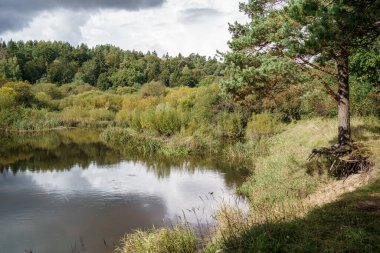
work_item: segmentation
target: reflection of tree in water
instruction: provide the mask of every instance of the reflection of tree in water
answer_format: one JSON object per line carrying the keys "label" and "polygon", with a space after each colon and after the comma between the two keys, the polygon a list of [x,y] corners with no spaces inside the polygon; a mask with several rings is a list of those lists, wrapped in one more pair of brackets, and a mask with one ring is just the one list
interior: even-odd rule
{"label": "reflection of tree in water", "polygon": [[10,169],[14,174],[20,171],[31,170],[36,171],[40,170],[59,171],[70,170],[73,166],[78,166],[84,169],[88,168],[93,163],[100,166],[117,164],[122,160],[137,162],[145,166],[148,171],[152,171],[158,178],[164,178],[170,176],[171,171],[174,170],[186,173],[193,173],[196,171],[214,170],[224,174],[225,181],[228,186],[232,186],[242,181],[247,171],[243,164],[231,163],[226,162],[223,158],[212,156],[206,156],[174,157],[140,154],[127,147],[121,150],[101,141],[99,137],[99,132],[88,130],[79,129],[69,130],[35,134],[24,134],[0,136],[0,173]]}
{"label": "reflection of tree in water", "polygon": [[231,162],[227,161],[221,157],[215,156],[200,156],[174,157],[151,155],[143,155],[129,152],[125,152],[124,158],[128,160],[137,161],[142,162],[146,167],[148,171],[152,171],[159,178],[164,178],[169,177],[172,171],[179,171],[187,174],[196,172],[197,171],[216,171],[223,174],[226,182],[227,186],[232,187],[243,182],[248,173],[248,168],[242,163]]}
{"label": "reflection of tree in water", "polygon": [[[92,163],[99,165],[105,165],[114,164],[120,161],[120,155],[99,141],[99,137],[97,137],[97,142],[94,136],[99,135],[95,132],[92,132],[92,138],[90,138],[90,131],[78,130],[69,130],[71,131],[52,132],[41,134],[25,134],[13,136],[1,136],[0,141],[5,144],[0,147],[0,170],[10,169],[15,173],[20,170],[49,170],[58,171],[67,170],[75,166],[78,166],[85,169]],[[83,142],[84,138],[89,141]]]}

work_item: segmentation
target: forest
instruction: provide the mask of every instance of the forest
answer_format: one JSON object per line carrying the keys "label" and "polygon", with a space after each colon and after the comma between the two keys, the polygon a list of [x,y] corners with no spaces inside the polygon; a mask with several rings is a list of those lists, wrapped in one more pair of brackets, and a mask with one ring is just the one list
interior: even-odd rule
{"label": "forest", "polygon": [[[244,183],[237,188],[237,192],[249,200],[250,212],[244,215],[237,207],[222,206],[215,216],[219,224],[210,237],[200,239],[196,232],[185,224],[169,229],[154,229],[150,231],[138,231],[123,238],[116,252],[344,252],[378,252],[380,248],[378,215],[379,211],[380,105],[380,1],[326,1],[312,0],[288,1],[252,0],[240,4],[240,10],[249,17],[249,22],[230,24],[231,39],[228,52],[220,52],[214,57],[207,57],[196,54],[171,56],[167,54],[160,56],[155,52],[142,52],[126,50],[110,45],[101,45],[91,48],[84,44],[75,46],[59,41],[0,41],[0,130],[6,134],[14,134],[75,128],[89,128],[99,130],[102,141],[121,149],[165,157],[189,157],[195,155],[208,155],[242,163],[250,172]],[[342,190],[343,197],[319,198],[323,189],[334,191],[344,178],[350,178],[356,191]],[[355,184],[359,172],[364,172],[372,179]],[[374,206],[363,207],[363,201],[372,201]]]}

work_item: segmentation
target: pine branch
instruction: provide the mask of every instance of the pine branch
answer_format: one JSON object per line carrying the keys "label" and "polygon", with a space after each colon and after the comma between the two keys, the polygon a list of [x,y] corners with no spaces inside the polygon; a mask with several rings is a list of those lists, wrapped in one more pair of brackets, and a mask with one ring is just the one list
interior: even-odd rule
{"label": "pine branch", "polygon": [[311,71],[306,67],[303,65],[298,63],[298,64],[301,68],[303,70],[310,76],[317,79],[322,83],[328,94],[332,96],[338,103],[340,101],[339,97],[331,88],[326,81],[324,81],[322,77],[321,77],[317,74]]}
{"label": "pine branch", "polygon": [[336,74],[331,72],[328,70],[314,64],[313,64],[306,60],[302,58],[299,58],[302,62],[310,67],[311,67],[319,71],[323,72],[332,76],[336,78],[337,78],[337,75]]}

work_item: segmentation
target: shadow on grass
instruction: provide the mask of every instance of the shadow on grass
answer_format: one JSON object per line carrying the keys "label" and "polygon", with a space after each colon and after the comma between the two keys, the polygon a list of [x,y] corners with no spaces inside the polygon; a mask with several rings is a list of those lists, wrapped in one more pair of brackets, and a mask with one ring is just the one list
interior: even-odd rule
{"label": "shadow on grass", "polygon": [[[380,126],[378,125],[371,125],[367,124],[365,125],[361,125],[352,127],[351,129],[353,137],[356,140],[364,141],[373,140],[379,140],[380,138]],[[365,133],[371,133],[372,136],[367,136],[369,135]]]}
{"label": "shadow on grass", "polygon": [[346,194],[338,201],[313,210],[306,217],[287,222],[266,223],[266,224],[255,226],[241,234],[231,237],[223,242],[223,252],[335,252],[380,252],[380,180],[379,180],[354,192]]}
{"label": "shadow on grass", "polygon": [[[363,125],[362,124],[357,126],[351,126],[351,130],[353,141],[358,141],[379,140],[380,138],[380,126],[377,124],[371,125],[370,126],[368,122],[367,124]],[[337,136],[330,141],[329,140],[329,144],[334,145],[338,142],[338,140]],[[370,136],[367,134],[370,133]]]}

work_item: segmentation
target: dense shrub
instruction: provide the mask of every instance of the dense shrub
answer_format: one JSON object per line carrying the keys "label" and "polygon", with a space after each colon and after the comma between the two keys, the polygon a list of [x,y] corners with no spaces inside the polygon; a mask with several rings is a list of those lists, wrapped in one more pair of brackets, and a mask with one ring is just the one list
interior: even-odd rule
{"label": "dense shrub", "polygon": [[87,124],[96,125],[99,123],[101,124],[104,121],[111,121],[115,118],[115,113],[104,108],[99,108],[89,109],[84,107],[76,106],[71,106],[73,107],[69,107],[62,109],[64,110],[60,113],[60,117],[63,122],[68,125],[76,125],[80,124],[85,125]]}
{"label": "dense shrub", "polygon": [[60,106],[61,108],[65,108],[73,106],[85,108],[89,109],[102,108],[113,111],[117,111],[120,110],[122,102],[122,98],[120,95],[107,93],[99,91],[88,91],[82,93],[65,98],[61,101]]}
{"label": "dense shrub", "polygon": [[236,112],[231,113],[224,111],[218,113],[217,118],[217,129],[219,133],[220,136],[227,137],[240,137],[243,133],[242,117],[240,113],[238,112],[234,113]]}
{"label": "dense shrub", "polygon": [[271,135],[281,130],[282,123],[279,119],[279,117],[273,114],[266,112],[265,113],[257,114],[253,114],[252,117],[248,123],[246,129],[246,134],[247,138],[254,139],[262,136],[266,136]]}
{"label": "dense shrub", "polygon": [[78,84],[72,83],[70,84],[65,84],[59,87],[60,92],[65,96],[68,96],[75,95],[89,91],[96,89],[88,84]]}
{"label": "dense shrub", "polygon": [[363,116],[375,115],[380,116],[380,87],[375,87],[370,83],[362,81],[357,78],[351,78],[351,111],[354,115]]}
{"label": "dense shrub", "polygon": [[42,92],[43,92],[48,95],[51,99],[60,99],[63,97],[62,88],[61,88],[54,84],[48,83],[40,83],[32,86],[32,92],[35,94]]}
{"label": "dense shrub", "polygon": [[48,110],[44,109],[37,110],[37,109],[28,108],[25,108],[21,109],[21,119],[13,123],[14,128],[18,129],[33,130],[42,130],[49,129],[57,127],[61,125],[61,122],[57,113],[55,112],[49,112]]}
{"label": "dense shrub", "polygon": [[26,82],[7,82],[4,87],[7,87],[13,89],[16,93],[15,99],[19,105],[30,106],[31,106],[33,101],[34,97],[32,93],[32,85]]}
{"label": "dense shrub", "polygon": [[6,87],[1,87],[0,90],[0,110],[10,108],[16,105],[16,97],[17,93],[12,88]]}
{"label": "dense shrub", "polygon": [[166,90],[165,86],[163,85],[159,82],[149,82],[151,83],[144,84],[141,88],[140,92],[142,96],[143,97],[156,96],[160,96],[165,94],[165,90]]}

